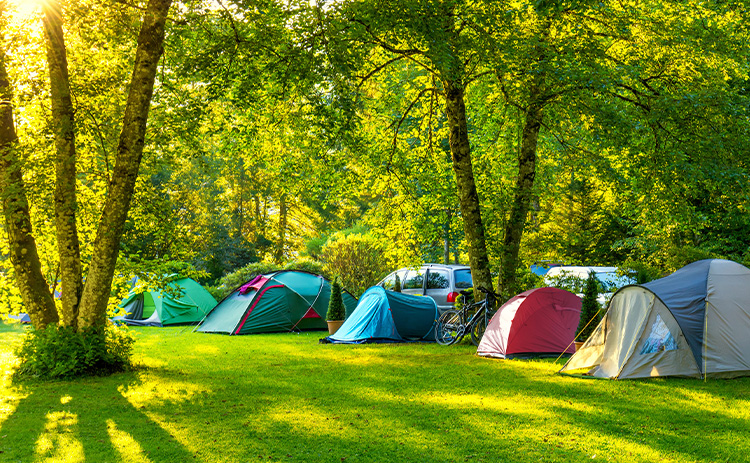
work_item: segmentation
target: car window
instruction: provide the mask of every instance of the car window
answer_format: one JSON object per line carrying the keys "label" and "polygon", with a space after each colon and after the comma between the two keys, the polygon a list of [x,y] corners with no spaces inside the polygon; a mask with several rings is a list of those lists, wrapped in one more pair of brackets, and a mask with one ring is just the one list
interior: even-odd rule
{"label": "car window", "polygon": [[402,289],[420,289],[423,287],[424,275],[422,270],[418,270],[414,271],[409,271],[404,280],[402,280]]}
{"label": "car window", "polygon": [[449,285],[448,273],[446,271],[438,270],[434,270],[430,269],[428,273],[427,282],[427,289],[447,289]]}
{"label": "car window", "polygon": [[395,286],[396,274],[396,272],[395,272],[385,277],[387,278],[384,278],[381,284],[382,287],[388,290],[393,290]]}
{"label": "car window", "polygon": [[471,274],[469,269],[463,269],[454,271],[455,287],[457,289],[464,289],[471,288],[473,285]]}
{"label": "car window", "polygon": [[600,272],[595,275],[602,284],[603,288],[603,292],[613,292],[623,286],[633,283],[633,279],[627,276],[623,275],[619,275],[615,272]]}

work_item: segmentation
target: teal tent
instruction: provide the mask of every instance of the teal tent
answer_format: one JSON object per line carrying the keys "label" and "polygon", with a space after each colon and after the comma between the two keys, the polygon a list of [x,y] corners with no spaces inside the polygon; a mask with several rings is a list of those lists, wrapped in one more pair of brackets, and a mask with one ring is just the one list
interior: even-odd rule
{"label": "teal tent", "polygon": [[[211,311],[197,330],[210,333],[245,334],[323,329],[327,328],[325,317],[329,303],[331,288],[330,282],[322,276],[306,272],[289,270],[275,272],[257,276],[236,289],[224,299]],[[341,291],[347,315],[356,307],[357,300],[347,292]]]}
{"label": "teal tent", "polygon": [[322,342],[341,343],[398,342],[415,341],[434,341],[434,325],[438,317],[438,311],[435,301],[429,297],[414,296],[386,290],[380,286],[373,286],[362,295],[356,308],[336,333],[323,339]]}
{"label": "teal tent", "polygon": [[180,278],[168,283],[169,291],[162,292],[157,290],[145,291],[138,287],[134,288],[119,305],[127,313],[122,316],[114,317],[113,320],[136,326],[158,326],[198,324],[216,304],[214,297],[197,282],[189,278]]}

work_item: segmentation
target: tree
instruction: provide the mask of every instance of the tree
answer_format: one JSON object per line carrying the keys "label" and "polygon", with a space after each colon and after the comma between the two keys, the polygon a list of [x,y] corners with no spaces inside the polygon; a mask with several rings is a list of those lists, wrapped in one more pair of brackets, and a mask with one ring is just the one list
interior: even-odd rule
{"label": "tree", "polygon": [[[57,2],[44,3],[44,20],[50,75],[55,140],[57,148],[56,215],[64,296],[63,305],[63,323],[77,329],[104,327],[106,311],[123,229],[129,208],[143,151],[148,114],[159,59],[162,54],[166,19],[172,0],[150,0],[146,6],[140,31],[114,169],[111,176],[85,281],[83,282],[76,227],[75,166],[75,130],[67,70],[66,50],[62,34],[62,12]],[[38,270],[41,266],[31,233],[31,219],[24,195],[24,185],[17,158],[13,158],[12,113],[7,109],[3,114],[5,118],[3,153],[2,177],[9,193],[3,198],[11,254],[24,257],[14,259],[18,284],[33,323],[38,329],[57,322],[57,313],[48,287],[40,281]],[[4,84],[6,101],[10,101],[10,85],[6,78]],[[3,63],[3,75],[7,77]]]}
{"label": "tree", "polygon": [[594,272],[590,272],[585,284],[582,302],[579,326],[577,331],[577,335],[576,339],[580,341],[585,341],[593,332],[596,328],[600,319],[599,314],[602,309],[597,300],[599,289],[599,283]]}
{"label": "tree", "polygon": [[[6,69],[4,47],[0,45],[0,153],[0,188],[7,235],[10,243],[10,257],[15,271],[16,281],[23,303],[34,325],[40,327],[56,323],[59,319],[53,299],[41,270],[41,265],[32,228],[27,197],[22,176],[21,163],[16,153],[17,140],[13,115],[13,93]],[[7,3],[3,0],[0,4],[0,22],[5,23]]]}
{"label": "tree", "polygon": [[[428,2],[391,1],[373,2],[352,1],[343,3],[338,24],[331,22],[331,29],[348,33],[348,40],[353,41],[363,50],[361,59],[368,68],[359,76],[362,83],[394,63],[408,62],[419,67],[428,78],[422,79],[423,86],[396,123],[396,133],[420,98],[429,95],[438,95],[442,100],[452,162],[472,276],[476,286],[493,287],[478,194],[473,170],[465,100],[466,90],[470,83],[481,75],[483,68],[474,62],[480,61],[481,41],[463,19],[483,9],[492,10],[491,6],[483,3],[473,8],[461,2],[447,2],[436,4]],[[349,61],[345,66],[353,67]]]}
{"label": "tree", "polygon": [[331,284],[331,293],[326,316],[326,320],[335,321],[343,320],[346,318],[345,307],[343,302],[341,285],[337,275]]}

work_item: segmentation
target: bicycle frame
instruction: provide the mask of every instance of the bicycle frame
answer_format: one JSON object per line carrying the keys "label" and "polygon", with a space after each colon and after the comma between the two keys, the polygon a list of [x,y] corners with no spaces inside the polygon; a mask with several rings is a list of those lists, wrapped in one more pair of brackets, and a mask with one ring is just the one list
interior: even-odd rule
{"label": "bicycle frame", "polygon": [[[487,294],[483,301],[468,303],[464,303],[459,309],[446,311],[441,316],[435,328],[435,337],[437,342],[444,345],[450,345],[459,342],[467,333],[471,334],[472,343],[477,345],[481,339],[483,335],[490,318],[493,314],[491,310],[490,306],[497,294],[488,291],[484,291],[484,288],[478,288]],[[465,299],[468,295],[468,293],[461,292]],[[475,310],[470,317],[468,314]]]}

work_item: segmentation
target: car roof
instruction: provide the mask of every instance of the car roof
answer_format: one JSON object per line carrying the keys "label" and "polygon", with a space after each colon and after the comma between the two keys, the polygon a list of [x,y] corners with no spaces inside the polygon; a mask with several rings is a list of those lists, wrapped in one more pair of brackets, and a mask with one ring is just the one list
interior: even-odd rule
{"label": "car roof", "polygon": [[587,276],[590,272],[599,273],[615,273],[619,269],[616,267],[583,266],[560,266],[551,268],[546,275],[553,276],[561,273],[565,273],[582,276]]}
{"label": "car roof", "polygon": [[456,269],[469,269],[470,267],[465,265],[455,264],[446,264],[430,263],[426,263],[421,266],[422,269],[429,268],[433,268]]}

